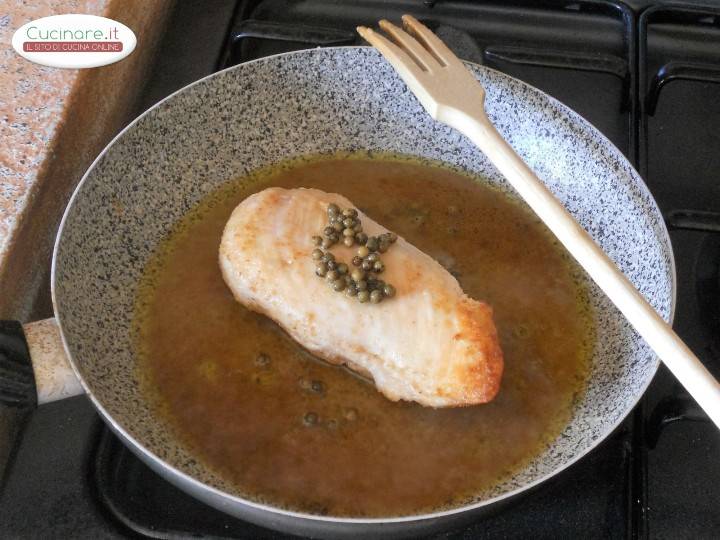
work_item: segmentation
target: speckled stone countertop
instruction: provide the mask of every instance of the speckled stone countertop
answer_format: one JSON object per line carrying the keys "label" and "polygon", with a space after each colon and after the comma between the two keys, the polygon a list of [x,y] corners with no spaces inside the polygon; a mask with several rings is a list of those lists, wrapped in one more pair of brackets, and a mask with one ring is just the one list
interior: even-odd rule
{"label": "speckled stone countertop", "polygon": [[[55,231],[67,199],[85,170],[100,150],[130,118],[146,72],[155,55],[155,47],[163,30],[173,0],[36,0],[32,2],[8,0],[0,11],[0,180],[0,318],[27,319],[33,313],[33,306],[40,291],[47,287],[50,255]],[[84,70],[58,69],[34,64],[17,55],[10,45],[11,37],[17,28],[34,19],[64,13],[83,13],[111,17],[129,26],[137,34],[138,46],[131,56],[114,65]]]}
{"label": "speckled stone countertop", "polygon": [[0,53],[0,70],[4,74],[0,79],[0,105],[2,109],[0,120],[0,180],[0,262],[6,256],[11,238],[18,225],[18,220],[29,197],[43,161],[47,156],[48,145],[57,131],[69,93],[78,76],[78,70],[56,69],[31,63],[18,56],[8,45],[16,29],[30,20],[60,13],[77,13],[102,14],[109,0],[79,0],[73,1],[55,0],[30,4],[17,2],[0,19],[0,39],[4,45]]}

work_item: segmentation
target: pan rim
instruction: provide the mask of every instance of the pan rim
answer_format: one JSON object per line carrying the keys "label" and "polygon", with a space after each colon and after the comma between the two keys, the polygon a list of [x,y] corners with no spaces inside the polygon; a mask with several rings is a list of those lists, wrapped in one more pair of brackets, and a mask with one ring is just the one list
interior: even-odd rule
{"label": "pan rim", "polygon": [[[595,449],[624,421],[641,400],[657,373],[661,361],[652,353],[654,365],[650,374],[622,415],[596,438],[588,447],[558,467],[528,483],[499,495],[469,504],[431,513],[402,516],[369,518],[356,518],[325,516],[294,511],[253,501],[227,492],[207,484],[184,472],[155,454],[122,427],[103,406],[81,374],[70,352],[61,319],[58,313],[56,261],[68,215],[89,176],[113,145],[146,116],[177,95],[216,76],[247,65],[272,61],[277,58],[298,55],[314,54],[329,51],[357,49],[373,49],[366,46],[335,46],[286,52],[259,58],[214,72],[175,91],[145,110],[114,136],[93,161],[76,186],[65,208],[54,242],[51,266],[51,299],[65,354],[84,391],[107,425],[142,459],[148,459],[171,472],[173,476],[197,489],[255,510],[310,522],[356,525],[379,525],[426,522],[446,518],[479,509],[526,492],[564,471]],[[662,212],[643,178],[620,150],[602,133],[580,114],[550,95],[523,81],[494,69],[472,62],[462,61],[467,65],[494,73],[530,89],[560,108],[600,140],[606,148],[629,167],[634,176],[636,186],[645,197],[657,215],[662,216]],[[677,276],[675,258],[668,229],[662,218],[659,222],[661,239],[668,248],[671,279],[670,308],[667,321],[672,325],[675,313],[677,296]]]}

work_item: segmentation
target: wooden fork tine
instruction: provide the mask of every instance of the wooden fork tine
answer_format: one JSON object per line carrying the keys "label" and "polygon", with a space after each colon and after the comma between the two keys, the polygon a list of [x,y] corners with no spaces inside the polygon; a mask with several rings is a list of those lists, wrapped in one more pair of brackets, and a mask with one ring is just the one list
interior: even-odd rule
{"label": "wooden fork tine", "polygon": [[443,65],[447,66],[453,64],[457,65],[462,63],[457,57],[433,32],[411,15],[406,14],[401,17],[404,25],[412,35],[416,37],[439,61]]}
{"label": "wooden fork tine", "polygon": [[367,27],[359,26],[355,29],[364,39],[379,51],[392,66],[400,76],[411,88],[416,87],[423,72],[416,62],[403,50],[398,46],[380,34]]}
{"label": "wooden fork tine", "polygon": [[437,67],[438,63],[435,57],[414,38],[402,29],[388,21],[384,19],[379,21],[380,28],[393,38],[397,45],[407,52],[425,71],[433,71],[432,67]]}

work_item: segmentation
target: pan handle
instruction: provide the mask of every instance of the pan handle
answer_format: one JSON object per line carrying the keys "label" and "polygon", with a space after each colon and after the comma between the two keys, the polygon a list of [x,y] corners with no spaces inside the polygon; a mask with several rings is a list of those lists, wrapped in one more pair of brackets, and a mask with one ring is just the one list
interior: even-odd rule
{"label": "pan handle", "polygon": [[[23,325],[15,321],[0,321],[0,401],[6,396],[16,396],[22,386],[23,392],[31,392],[26,385],[24,377],[29,376],[34,394],[34,406],[82,394],[84,391],[67,358],[62,342],[58,325],[54,317]],[[21,378],[23,383],[18,383]]]}
{"label": "pan handle", "polygon": [[15,321],[0,321],[0,489],[7,468],[23,430],[37,404],[37,395],[32,365],[30,359],[30,355],[21,324]]}
{"label": "pan handle", "polygon": [[81,394],[83,389],[68,361],[62,343],[58,326],[54,318],[23,325],[15,321],[0,321],[0,489],[8,465],[21,435],[36,405]]}
{"label": "pan handle", "polygon": [[51,318],[23,325],[34,373],[37,392],[38,405],[82,394],[84,391],[69,362],[63,346],[58,325],[56,319]]}

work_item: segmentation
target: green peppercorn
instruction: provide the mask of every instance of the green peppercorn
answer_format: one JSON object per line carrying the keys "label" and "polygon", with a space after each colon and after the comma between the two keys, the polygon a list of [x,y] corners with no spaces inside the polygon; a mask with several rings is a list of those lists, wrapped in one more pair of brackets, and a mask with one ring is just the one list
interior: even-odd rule
{"label": "green peppercorn", "polygon": [[332,284],[334,291],[339,292],[340,292],[345,289],[346,285],[345,280],[343,279],[336,279]]}
{"label": "green peppercorn", "polygon": [[[396,234],[389,232],[376,236],[369,236],[364,232],[356,208],[341,209],[337,204],[328,204],[327,211],[329,225],[323,228],[323,236],[312,236],[312,243],[317,247],[312,252],[312,258],[317,262],[316,274],[327,279],[328,283],[337,291],[344,291],[348,297],[357,296],[361,304],[366,302],[379,303],[386,297],[393,297],[396,293],[395,288],[381,280],[377,279],[377,275],[386,269],[378,253],[385,253],[398,238]],[[320,247],[327,249],[342,240],[344,246],[351,247],[356,243],[360,246],[351,261],[354,268],[350,269],[347,264],[335,260],[335,256],[328,251],[324,252]]]}
{"label": "green peppercorn", "polygon": [[267,354],[263,353],[260,353],[255,359],[255,365],[259,366],[260,367],[267,367],[270,363],[270,358]]}
{"label": "green peppercorn", "polygon": [[312,426],[317,424],[319,420],[319,418],[317,414],[313,412],[308,412],[303,418],[303,424],[307,426]]}

